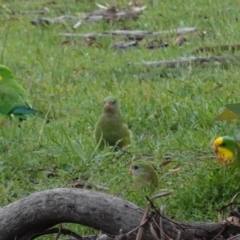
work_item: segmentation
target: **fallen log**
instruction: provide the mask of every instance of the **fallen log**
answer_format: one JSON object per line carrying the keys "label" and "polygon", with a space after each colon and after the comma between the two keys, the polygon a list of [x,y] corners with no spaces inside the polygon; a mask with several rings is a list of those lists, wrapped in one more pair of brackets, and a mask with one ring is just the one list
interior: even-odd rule
{"label": "fallen log", "polygon": [[[122,199],[108,194],[82,189],[60,188],[34,193],[26,197],[8,205],[0,209],[0,240],[26,240],[32,239],[36,236],[58,224],[63,223],[75,223],[91,227],[105,232],[100,239],[108,240],[115,239],[135,239],[138,228],[144,214],[144,210],[134,204]],[[163,216],[157,210],[154,214],[147,211],[147,220],[142,226],[142,240],[153,239],[153,236],[160,238],[162,232],[171,239],[214,239],[217,237],[224,239],[234,236],[240,233],[240,227],[226,222],[221,224],[213,223],[181,223],[173,221]],[[76,233],[76,239],[94,239],[94,236],[79,237]],[[73,235],[70,239],[74,239]]]}
{"label": "fallen log", "polygon": [[[101,230],[112,235],[118,235],[120,228],[127,232],[137,227],[140,221],[144,211],[137,206],[131,203],[114,196],[98,192],[81,189],[61,188],[63,189],[53,189],[34,193],[27,197],[10,204],[0,209],[0,240],[26,240],[36,233],[42,232],[52,227],[57,224],[67,222],[80,224]],[[150,236],[150,233],[148,229],[145,236]]]}

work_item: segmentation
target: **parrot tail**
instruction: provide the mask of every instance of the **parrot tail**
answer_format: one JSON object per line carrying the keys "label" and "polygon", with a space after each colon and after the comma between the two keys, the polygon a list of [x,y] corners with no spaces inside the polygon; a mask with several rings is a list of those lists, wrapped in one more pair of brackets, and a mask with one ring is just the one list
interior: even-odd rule
{"label": "parrot tail", "polygon": [[[13,109],[9,112],[9,115],[13,114],[14,115],[18,117],[19,117],[19,121],[21,122],[27,119],[27,117],[31,117],[39,115],[40,115],[44,114],[39,110],[34,109],[29,107],[23,106],[19,107],[17,107]],[[47,123],[49,123],[49,120],[47,120]]]}

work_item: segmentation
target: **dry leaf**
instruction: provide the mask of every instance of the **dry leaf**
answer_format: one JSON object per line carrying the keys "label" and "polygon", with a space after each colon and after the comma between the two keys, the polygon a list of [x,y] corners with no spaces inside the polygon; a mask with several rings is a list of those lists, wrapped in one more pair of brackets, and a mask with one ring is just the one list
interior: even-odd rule
{"label": "dry leaf", "polygon": [[100,4],[96,3],[95,2],[96,6],[98,6],[100,9],[104,9],[106,10],[110,7],[108,6],[104,6]]}
{"label": "dry leaf", "polygon": [[166,166],[172,162],[174,161],[171,160],[167,160],[163,162],[158,166],[161,167],[162,167],[162,168]]}
{"label": "dry leaf", "polygon": [[173,168],[167,171],[170,172],[176,172],[181,169],[181,166],[177,165],[179,166],[176,166]]}
{"label": "dry leaf", "polygon": [[54,177],[58,176],[57,175],[54,169],[46,169],[48,170],[44,170],[43,173],[47,175],[46,176],[49,178]]}
{"label": "dry leaf", "polygon": [[62,42],[59,44],[64,46],[65,45],[71,46],[75,46],[76,45],[76,41],[70,40],[66,40]]}
{"label": "dry leaf", "polygon": [[226,219],[228,222],[234,223],[232,224],[239,226],[240,226],[240,219],[239,218],[234,216],[231,216]]}
{"label": "dry leaf", "polygon": [[223,112],[219,115],[216,117],[215,118],[216,121],[228,120],[239,119],[240,117],[240,116],[236,114],[229,110],[230,109],[225,108]]}
{"label": "dry leaf", "polygon": [[183,45],[184,42],[186,42],[186,39],[183,34],[178,34],[174,41],[174,45],[179,45],[179,46]]}
{"label": "dry leaf", "polygon": [[214,85],[209,91],[210,93],[210,91],[214,91],[224,86],[223,85],[223,84],[218,83]]}
{"label": "dry leaf", "polygon": [[161,48],[165,47],[164,48],[169,46],[169,43],[167,42],[162,41],[160,40],[161,41],[157,40],[153,40],[149,42],[146,47],[149,49]]}
{"label": "dry leaf", "polygon": [[90,37],[86,39],[85,40],[88,46],[102,47],[103,46],[99,43],[97,41],[95,37]]}

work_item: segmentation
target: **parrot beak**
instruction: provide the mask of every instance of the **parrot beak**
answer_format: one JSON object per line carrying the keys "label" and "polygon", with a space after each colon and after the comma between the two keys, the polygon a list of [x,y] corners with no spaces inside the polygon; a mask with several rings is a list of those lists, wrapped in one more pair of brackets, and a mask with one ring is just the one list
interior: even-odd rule
{"label": "parrot beak", "polygon": [[133,174],[131,167],[129,170],[129,174],[132,175],[132,172]]}
{"label": "parrot beak", "polygon": [[218,153],[218,146],[214,145],[212,146],[212,150],[216,153]]}
{"label": "parrot beak", "polygon": [[218,154],[217,162],[222,162],[223,160],[221,156],[218,151],[218,146],[214,145],[213,144],[212,149],[213,151]]}
{"label": "parrot beak", "polygon": [[111,105],[108,101],[105,105],[105,109],[108,110],[111,108]]}

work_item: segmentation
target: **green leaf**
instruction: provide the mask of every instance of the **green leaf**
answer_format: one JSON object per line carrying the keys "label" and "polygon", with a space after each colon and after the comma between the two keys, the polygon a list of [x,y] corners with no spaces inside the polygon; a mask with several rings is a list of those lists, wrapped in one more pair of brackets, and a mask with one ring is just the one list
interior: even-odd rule
{"label": "green leaf", "polygon": [[217,121],[230,120],[236,119],[240,119],[240,113],[239,115],[231,111],[227,108],[225,108],[223,112],[219,115],[215,117],[216,122]]}
{"label": "green leaf", "polygon": [[224,106],[232,112],[238,115],[239,117],[240,115],[240,103],[236,103],[234,104],[226,104],[228,105]]}

